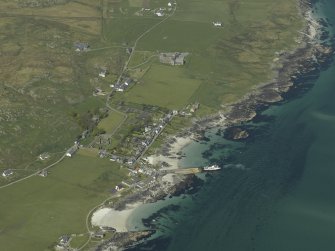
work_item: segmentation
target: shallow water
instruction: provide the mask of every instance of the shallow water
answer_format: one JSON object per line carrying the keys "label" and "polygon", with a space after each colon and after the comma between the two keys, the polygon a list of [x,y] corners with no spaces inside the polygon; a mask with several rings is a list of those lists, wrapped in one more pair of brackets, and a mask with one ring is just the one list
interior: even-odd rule
{"label": "shallow water", "polygon": [[[313,88],[302,95],[295,95],[300,92],[291,92],[287,102],[274,106],[262,113],[260,117],[246,126],[251,130],[252,137],[245,144],[229,145],[221,136],[212,136],[211,144],[216,143],[216,147],[212,147],[210,159],[221,164],[241,164],[242,168],[228,168],[214,175],[198,194],[192,196],[179,212],[164,212],[164,220],[160,222],[160,227],[165,227],[165,235],[153,241],[149,241],[131,250],[167,250],[171,251],[184,250],[226,250],[231,251],[258,250],[263,251],[276,250],[280,251],[319,250],[335,250],[335,81],[335,64],[323,73],[317,80],[313,80]],[[193,144],[186,149],[189,163],[206,161],[198,156],[207,147]],[[335,24],[335,1],[325,0],[318,4],[320,10]],[[182,164],[187,166],[187,160]]]}

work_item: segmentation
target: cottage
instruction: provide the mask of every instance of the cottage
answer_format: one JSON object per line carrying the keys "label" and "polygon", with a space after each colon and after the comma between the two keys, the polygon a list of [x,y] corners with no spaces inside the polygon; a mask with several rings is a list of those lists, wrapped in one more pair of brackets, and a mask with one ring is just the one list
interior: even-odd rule
{"label": "cottage", "polygon": [[77,42],[74,44],[75,50],[75,51],[80,52],[87,51],[89,47],[89,44],[87,43]]}
{"label": "cottage", "polygon": [[64,235],[60,237],[59,240],[59,244],[63,245],[67,245],[68,244],[70,240],[70,236]]}
{"label": "cottage", "polygon": [[13,173],[13,170],[9,169],[5,170],[4,170],[2,174],[3,177],[7,177],[11,175],[13,175],[14,171]]}
{"label": "cottage", "polygon": [[107,70],[106,69],[102,69],[99,74],[99,77],[105,78],[107,74]]}
{"label": "cottage", "polygon": [[48,171],[46,170],[42,170],[38,175],[42,177],[47,177],[48,173]]}
{"label": "cottage", "polygon": [[172,3],[170,1],[168,4],[168,7],[171,7],[172,5]]}

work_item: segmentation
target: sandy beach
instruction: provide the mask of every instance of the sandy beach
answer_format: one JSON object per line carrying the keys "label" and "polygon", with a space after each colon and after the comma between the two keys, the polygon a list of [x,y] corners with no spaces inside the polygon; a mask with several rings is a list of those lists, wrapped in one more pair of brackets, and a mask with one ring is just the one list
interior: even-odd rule
{"label": "sandy beach", "polygon": [[104,226],[111,227],[115,228],[117,232],[124,232],[128,231],[127,226],[127,221],[129,217],[138,206],[142,205],[142,203],[137,203],[133,204],[127,205],[127,209],[120,211],[110,208],[102,208],[93,213],[91,220],[93,226]]}
{"label": "sandy beach", "polygon": [[177,154],[185,147],[193,142],[191,136],[187,136],[189,137],[176,137],[176,141],[175,142],[171,144],[168,157],[160,154],[161,155],[153,155],[146,158],[149,164],[154,165],[159,165],[165,162],[169,164],[169,165],[170,166],[163,169],[175,169],[180,168],[180,156]]}

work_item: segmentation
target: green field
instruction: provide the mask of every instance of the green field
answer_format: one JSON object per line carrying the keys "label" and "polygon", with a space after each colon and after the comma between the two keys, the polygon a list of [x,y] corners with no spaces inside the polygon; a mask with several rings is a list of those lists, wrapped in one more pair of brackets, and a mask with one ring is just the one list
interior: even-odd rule
{"label": "green field", "polygon": [[117,112],[111,112],[107,117],[101,120],[98,126],[98,128],[102,129],[107,133],[113,133],[124,119],[124,115]]}
{"label": "green field", "polygon": [[72,158],[67,159],[55,168],[50,170],[50,174],[46,178],[36,177],[7,188],[1,189],[0,194],[0,201],[1,205],[0,212],[1,219],[0,226],[0,243],[7,251],[26,250],[28,251],[45,250],[58,240],[59,237],[64,234],[78,234],[87,232],[85,222],[87,213],[95,206],[107,198],[111,189],[122,180],[126,178],[127,170],[121,169],[110,161],[88,156],[87,152],[79,153]]}
{"label": "green field", "polygon": [[180,67],[176,67],[161,65],[153,65],[148,73],[146,74],[142,80],[143,83],[137,85],[130,90],[125,96],[127,101],[136,103],[153,105],[173,109],[179,109],[186,105],[193,94],[196,91],[200,84],[199,80],[187,78],[185,75],[184,70]]}

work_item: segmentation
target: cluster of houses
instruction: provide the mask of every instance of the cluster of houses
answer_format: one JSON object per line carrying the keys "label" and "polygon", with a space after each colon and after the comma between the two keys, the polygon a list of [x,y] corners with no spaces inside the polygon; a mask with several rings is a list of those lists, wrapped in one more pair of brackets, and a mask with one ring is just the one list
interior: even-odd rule
{"label": "cluster of houses", "polygon": [[180,65],[184,65],[185,63],[185,57],[189,55],[189,53],[185,52],[184,53],[176,52],[171,52],[167,53],[160,53],[159,58],[160,62],[164,64],[168,64],[173,66]]}
{"label": "cluster of houses", "polygon": [[114,90],[118,92],[123,92],[130,87],[133,82],[133,81],[130,77],[126,78],[120,81],[115,84],[110,85],[110,87]]}
{"label": "cluster of houses", "polygon": [[177,113],[177,111],[174,111],[167,114],[162,118],[159,121],[159,123],[155,123],[151,126],[149,125],[144,128],[144,133],[143,131],[144,138],[139,141],[135,147],[134,145],[135,151],[135,160],[139,159],[152,143],[159,135],[163,130],[165,127],[172,119]]}
{"label": "cluster of houses", "polygon": [[154,9],[153,10],[149,8],[143,8],[138,12],[134,13],[137,15],[143,16],[145,14],[153,14],[158,17],[164,17],[166,14],[166,12],[171,12],[172,10],[173,5],[177,4],[174,2],[168,2],[167,7],[162,7]]}
{"label": "cluster of houses", "polygon": [[158,122],[151,125],[147,125],[144,129],[142,137],[134,137],[130,139],[132,146],[133,152],[132,156],[122,156],[115,154],[110,153],[103,149],[99,151],[99,157],[104,158],[109,158],[110,161],[115,162],[133,167],[137,160],[139,159],[152,143],[159,135],[163,130],[165,128],[166,124],[170,122],[174,116],[178,114],[176,110],[165,115],[164,117],[160,118]]}
{"label": "cluster of houses", "polygon": [[177,3],[174,2],[173,4],[170,2],[166,5],[168,5],[168,8],[162,7],[154,10],[154,14],[159,17],[161,17],[165,16],[165,12],[168,11],[168,12],[172,11],[172,5],[175,4]]}

